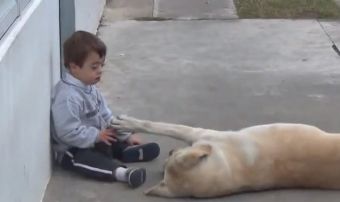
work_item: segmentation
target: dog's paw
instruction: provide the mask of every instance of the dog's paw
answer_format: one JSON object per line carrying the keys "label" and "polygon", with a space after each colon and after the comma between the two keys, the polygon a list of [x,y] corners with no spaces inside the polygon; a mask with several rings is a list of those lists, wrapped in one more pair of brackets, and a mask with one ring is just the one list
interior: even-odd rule
{"label": "dog's paw", "polygon": [[152,196],[166,197],[171,198],[177,197],[177,194],[176,194],[169,190],[169,188],[164,184],[166,183],[161,182],[160,183],[150,188],[145,191],[144,192],[145,195]]}
{"label": "dog's paw", "polygon": [[110,124],[112,128],[118,129],[121,130],[134,130],[136,129],[138,124],[137,125],[137,120],[133,118],[126,115],[120,115],[113,119]]}
{"label": "dog's paw", "polygon": [[119,114],[116,118],[116,119],[121,120],[126,120],[130,118],[126,115],[124,114],[120,115]]}

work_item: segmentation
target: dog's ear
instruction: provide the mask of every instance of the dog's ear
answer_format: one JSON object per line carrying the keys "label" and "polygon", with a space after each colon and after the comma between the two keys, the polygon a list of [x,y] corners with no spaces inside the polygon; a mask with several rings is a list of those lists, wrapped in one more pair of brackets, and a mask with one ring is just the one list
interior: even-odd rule
{"label": "dog's ear", "polygon": [[175,197],[179,197],[176,194],[169,190],[169,189],[163,181],[160,182],[160,183],[152,187],[144,192],[144,194],[148,195],[157,196],[172,198]]}
{"label": "dog's ear", "polygon": [[203,160],[208,157],[211,153],[212,149],[211,145],[206,144],[202,145],[204,144],[200,145],[198,145],[190,148],[190,149],[179,156],[178,157],[176,160],[177,162],[182,168],[187,169],[191,168],[196,165]]}

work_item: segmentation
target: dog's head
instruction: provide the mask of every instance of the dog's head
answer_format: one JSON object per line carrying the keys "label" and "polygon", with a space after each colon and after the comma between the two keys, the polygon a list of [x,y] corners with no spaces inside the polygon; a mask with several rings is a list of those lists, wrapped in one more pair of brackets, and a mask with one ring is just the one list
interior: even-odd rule
{"label": "dog's head", "polygon": [[201,169],[204,165],[210,156],[212,151],[211,145],[207,144],[201,144],[199,145],[194,145],[194,146],[176,150],[170,153],[168,158],[165,163],[164,174],[164,179],[158,184],[145,192],[148,195],[153,195],[167,197],[179,197],[190,196],[190,189],[194,186],[195,180],[199,179],[203,174]]}

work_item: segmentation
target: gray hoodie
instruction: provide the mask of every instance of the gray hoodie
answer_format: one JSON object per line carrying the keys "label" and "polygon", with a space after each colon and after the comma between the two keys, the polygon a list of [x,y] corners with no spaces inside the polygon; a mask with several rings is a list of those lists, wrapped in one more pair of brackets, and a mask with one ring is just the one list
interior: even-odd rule
{"label": "gray hoodie", "polygon": [[[86,85],[67,72],[63,75],[63,79],[58,82],[54,89],[52,97],[51,116],[52,120],[51,123],[53,143],[53,147],[58,156],[59,161],[65,151],[72,147],[81,148],[88,148],[93,147],[95,143],[99,141],[99,135],[100,131],[108,127],[113,117],[111,110],[108,107],[104,99],[98,90],[94,85]],[[130,133],[124,133],[118,138],[122,141],[127,139]]]}

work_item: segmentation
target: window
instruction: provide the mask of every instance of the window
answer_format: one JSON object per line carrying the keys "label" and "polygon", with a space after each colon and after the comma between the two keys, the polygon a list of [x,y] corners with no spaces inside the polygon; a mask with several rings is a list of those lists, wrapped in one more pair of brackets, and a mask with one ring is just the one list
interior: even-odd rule
{"label": "window", "polygon": [[11,25],[24,9],[31,0],[0,0],[0,40],[5,33]]}
{"label": "window", "polygon": [[22,11],[27,5],[31,0],[17,0],[17,1],[19,5],[19,10]]}
{"label": "window", "polygon": [[14,21],[18,15],[19,14],[17,2],[14,0],[1,0],[0,3],[0,38],[1,38],[9,27]]}

